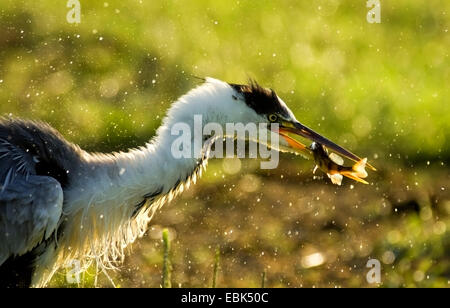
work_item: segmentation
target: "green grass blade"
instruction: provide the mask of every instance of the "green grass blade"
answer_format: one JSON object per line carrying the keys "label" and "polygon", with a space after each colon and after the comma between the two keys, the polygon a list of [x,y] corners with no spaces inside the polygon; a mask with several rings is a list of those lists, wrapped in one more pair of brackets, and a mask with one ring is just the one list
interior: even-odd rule
{"label": "green grass blade", "polygon": [[167,229],[164,229],[162,233],[163,245],[164,252],[163,261],[163,268],[162,287],[165,288],[170,288],[172,287],[171,282],[171,273],[172,269],[170,259],[170,246],[169,233]]}
{"label": "green grass blade", "polygon": [[215,256],[213,272],[212,288],[216,288],[217,278],[219,266],[220,258],[220,247],[218,246],[216,247]]}

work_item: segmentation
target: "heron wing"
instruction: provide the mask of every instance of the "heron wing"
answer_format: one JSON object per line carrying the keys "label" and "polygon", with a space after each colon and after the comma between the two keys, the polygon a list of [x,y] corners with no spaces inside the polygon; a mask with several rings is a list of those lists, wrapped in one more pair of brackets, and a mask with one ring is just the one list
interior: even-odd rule
{"label": "heron wing", "polygon": [[0,265],[11,256],[21,255],[31,250],[52,234],[57,227],[62,212],[63,198],[63,191],[59,182],[54,177],[36,175],[35,166],[39,159],[23,149],[5,140],[0,138]]}

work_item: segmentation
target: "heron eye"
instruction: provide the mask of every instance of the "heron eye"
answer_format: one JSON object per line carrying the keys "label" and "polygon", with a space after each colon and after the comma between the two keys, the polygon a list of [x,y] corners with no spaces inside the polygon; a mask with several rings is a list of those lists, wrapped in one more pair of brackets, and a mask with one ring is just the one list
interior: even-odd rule
{"label": "heron eye", "polygon": [[270,114],[268,117],[268,118],[270,122],[273,122],[277,121],[278,117],[276,114]]}

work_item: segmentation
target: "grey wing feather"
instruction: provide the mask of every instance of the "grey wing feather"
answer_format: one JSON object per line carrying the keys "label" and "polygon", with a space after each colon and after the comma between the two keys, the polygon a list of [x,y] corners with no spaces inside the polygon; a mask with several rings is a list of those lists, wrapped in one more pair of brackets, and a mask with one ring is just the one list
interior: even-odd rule
{"label": "grey wing feather", "polygon": [[27,176],[32,173],[33,173],[35,164],[38,160],[38,158],[25,151],[20,148],[15,146],[6,140],[1,138],[0,139],[0,190],[3,191],[9,183],[13,181],[16,175],[19,174]]}
{"label": "grey wing feather", "polygon": [[21,255],[31,250],[53,233],[57,227],[62,212],[63,200],[63,191],[59,182],[52,177],[36,175],[35,168],[38,158],[0,137],[0,265],[11,256]]}
{"label": "grey wing feather", "polygon": [[62,212],[63,198],[63,192],[59,183],[54,178],[43,176],[37,176],[31,175],[28,179],[20,178],[16,178],[14,182],[7,186],[5,190],[0,193],[0,265],[11,256],[21,255],[31,250],[35,247],[43,240],[47,239],[54,231],[57,227]]}

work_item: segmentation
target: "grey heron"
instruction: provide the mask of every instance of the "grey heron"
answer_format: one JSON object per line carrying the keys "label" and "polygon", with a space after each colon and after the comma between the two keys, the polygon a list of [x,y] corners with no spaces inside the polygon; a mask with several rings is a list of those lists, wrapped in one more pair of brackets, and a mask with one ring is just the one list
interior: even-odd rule
{"label": "grey heron", "polygon": [[201,114],[206,122],[227,123],[275,123],[279,124],[280,149],[294,152],[298,144],[286,134],[293,133],[317,142],[338,153],[353,160],[360,160],[357,156],[334,143],[300,123],[288,107],[272,90],[261,87],[255,81],[247,85],[234,84],[208,78],[203,83],[178,99],[172,105],[153,139],[143,147],[126,152],[107,154],[89,153],[65,139],[54,129],[42,122],[22,120],[15,118],[1,118],[0,123],[0,285],[12,287],[45,286],[58,269],[68,265],[73,260],[80,260],[84,267],[95,261],[102,270],[113,268],[123,260],[126,247],[144,234],[155,211],[197,180],[208,159],[205,145],[210,147],[211,139],[204,139],[199,158],[174,158],[171,154],[171,145],[175,137],[171,133],[171,127],[176,123],[182,122],[193,126],[192,115]]}

